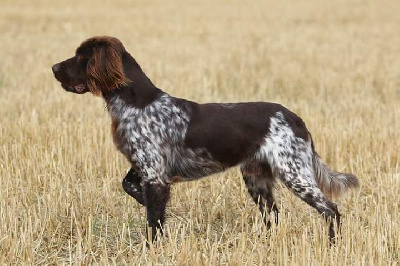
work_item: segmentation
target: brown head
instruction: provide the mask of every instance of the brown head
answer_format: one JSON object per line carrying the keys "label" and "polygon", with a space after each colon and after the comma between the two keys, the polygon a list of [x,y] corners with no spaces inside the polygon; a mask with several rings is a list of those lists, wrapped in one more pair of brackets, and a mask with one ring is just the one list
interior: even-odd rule
{"label": "brown head", "polygon": [[53,66],[52,69],[56,79],[60,82],[63,88],[68,91],[80,94],[85,93],[89,91],[96,95],[100,96],[124,86],[128,85],[130,81],[125,75],[123,63],[123,57],[126,52],[122,43],[116,38],[105,36],[91,37],[85,41],[78,47],[74,56]]}

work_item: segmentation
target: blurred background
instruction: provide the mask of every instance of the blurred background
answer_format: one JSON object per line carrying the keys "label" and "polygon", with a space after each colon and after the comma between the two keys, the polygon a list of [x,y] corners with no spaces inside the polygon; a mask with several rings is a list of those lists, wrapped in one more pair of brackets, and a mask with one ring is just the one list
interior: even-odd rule
{"label": "blurred background", "polygon": [[[314,0],[296,1],[100,1],[0,0],[0,264],[28,263],[37,264],[79,263],[156,264],[301,264],[339,265],[356,264],[397,265],[400,254],[400,176],[399,172],[400,116],[400,2],[359,0],[321,1]],[[144,248],[145,211],[122,191],[121,182],[128,164],[113,146],[110,131],[110,120],[102,100],[89,94],[77,95],[65,92],[53,77],[51,70],[53,64],[72,56],[82,41],[96,35],[110,35],[120,39],[154,84],[171,95],[201,102],[270,101],[282,104],[302,117],[314,138],[316,149],[324,160],[337,170],[355,173],[361,180],[362,188],[337,201],[344,219],[342,237],[336,246],[329,248],[326,224],[313,210],[279,185],[276,193],[281,214],[281,223],[268,233],[263,226],[260,214],[248,195],[237,169],[195,182],[174,185],[169,205],[166,237],[150,251]]]}

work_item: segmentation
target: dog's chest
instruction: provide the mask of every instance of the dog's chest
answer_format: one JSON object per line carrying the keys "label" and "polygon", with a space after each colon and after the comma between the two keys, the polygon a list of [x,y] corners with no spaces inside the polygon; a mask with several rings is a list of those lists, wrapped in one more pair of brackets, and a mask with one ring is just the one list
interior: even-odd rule
{"label": "dog's chest", "polygon": [[165,146],[174,146],[183,141],[186,132],[189,119],[187,114],[182,110],[175,106],[167,96],[163,96],[144,108],[136,108],[125,105],[122,99],[115,99],[110,109],[110,113],[112,118],[112,131],[114,141],[117,147],[132,163],[141,164],[145,167],[154,161],[160,161],[164,155]]}

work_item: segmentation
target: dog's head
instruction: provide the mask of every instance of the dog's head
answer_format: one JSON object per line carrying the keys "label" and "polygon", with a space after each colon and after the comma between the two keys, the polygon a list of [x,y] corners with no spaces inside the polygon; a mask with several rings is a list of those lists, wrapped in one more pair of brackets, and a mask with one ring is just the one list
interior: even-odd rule
{"label": "dog's head", "polygon": [[100,37],[94,37],[86,40],[78,47],[74,56],[62,62],[55,64],[52,68],[55,77],[66,91],[82,94],[89,91],[96,95],[102,95],[106,93],[128,84],[130,80],[125,75],[123,66],[122,57],[126,52],[124,46],[118,39],[105,36]]}

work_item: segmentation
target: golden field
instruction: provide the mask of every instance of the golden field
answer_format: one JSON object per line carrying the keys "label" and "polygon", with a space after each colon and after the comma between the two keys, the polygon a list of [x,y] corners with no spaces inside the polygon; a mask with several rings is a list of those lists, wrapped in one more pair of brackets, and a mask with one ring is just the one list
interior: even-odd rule
{"label": "golden field", "polygon": [[[58,2],[49,0],[28,1],[0,0],[0,264],[100,264],[217,265],[399,265],[400,255],[400,68],[400,1],[363,1],[359,0],[325,1],[186,1],[178,2],[156,1],[111,1],[75,0]],[[51,65],[73,55],[76,48],[83,40],[94,35],[111,35],[119,38],[157,86],[172,95],[202,102],[268,101],[281,103],[302,117],[313,136],[318,153],[333,169],[356,173],[363,187],[336,201],[343,216],[342,234],[336,245],[329,248],[327,226],[321,216],[279,184],[276,195],[281,214],[280,223],[269,232],[264,228],[258,209],[250,198],[238,170],[234,169],[199,181],[174,185],[167,212],[166,236],[150,250],[145,248],[145,211],[121,189],[121,181],[129,165],[113,146],[110,130],[110,120],[101,99],[88,94],[82,96],[65,92],[52,76]]]}

